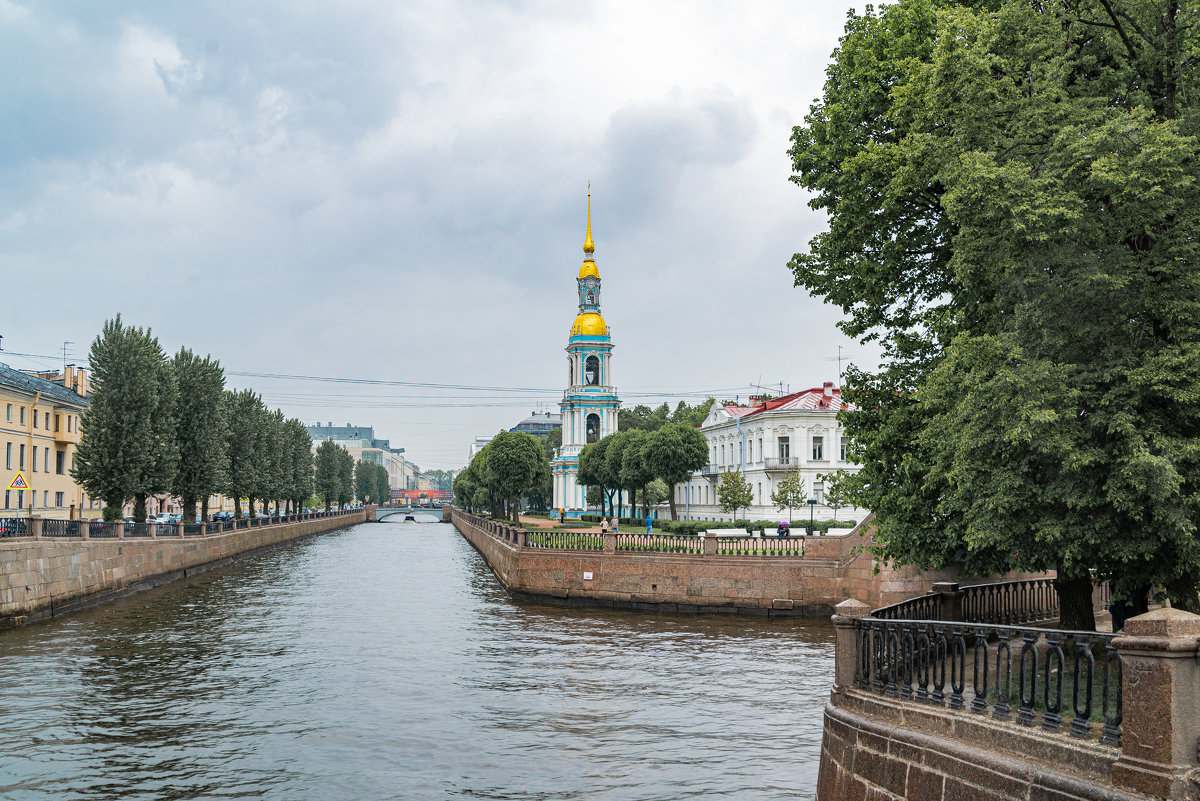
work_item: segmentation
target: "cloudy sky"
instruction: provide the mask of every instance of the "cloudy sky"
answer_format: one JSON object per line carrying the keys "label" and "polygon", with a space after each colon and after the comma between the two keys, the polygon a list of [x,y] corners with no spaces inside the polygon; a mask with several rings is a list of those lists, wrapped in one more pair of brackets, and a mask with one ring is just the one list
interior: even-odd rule
{"label": "cloudy sky", "polygon": [[[836,379],[838,345],[856,363],[874,363],[878,354],[834,329],[840,313],[794,288],[786,263],[825,223],[789,178],[788,137],[818,94],[849,5],[832,2],[338,2],[0,2],[0,360],[22,369],[59,365],[64,341],[78,364],[105,319],[115,315],[152,329],[169,352],[184,346],[219,357],[233,386],[253,386],[268,403],[308,422],[371,424],[425,468],[459,467],[474,436],[510,427],[536,407],[556,410],[566,376],[564,347],[575,310],[588,181],[605,314],[614,334],[616,383],[626,404],[746,395],[755,383],[797,389]],[[327,381],[269,378],[265,375],[322,377]]]}

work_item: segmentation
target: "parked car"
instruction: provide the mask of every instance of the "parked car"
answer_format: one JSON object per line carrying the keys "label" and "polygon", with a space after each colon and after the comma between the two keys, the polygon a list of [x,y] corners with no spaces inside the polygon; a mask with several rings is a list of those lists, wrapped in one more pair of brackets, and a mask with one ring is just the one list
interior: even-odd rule
{"label": "parked car", "polygon": [[173,515],[166,513],[161,513],[148,518],[147,521],[161,525],[168,525],[174,523]]}
{"label": "parked car", "polygon": [[211,521],[216,522],[236,519],[233,511],[219,511],[211,514]]}
{"label": "parked car", "polygon": [[0,537],[5,537],[20,536],[25,534],[27,530],[25,521],[18,518],[0,518]]}

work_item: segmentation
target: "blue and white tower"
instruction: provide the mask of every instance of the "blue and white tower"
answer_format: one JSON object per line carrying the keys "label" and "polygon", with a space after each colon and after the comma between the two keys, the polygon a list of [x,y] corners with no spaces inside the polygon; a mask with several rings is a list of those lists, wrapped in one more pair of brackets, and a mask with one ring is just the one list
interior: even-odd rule
{"label": "blue and white tower", "polygon": [[569,366],[569,385],[560,404],[562,415],[562,446],[552,464],[554,488],[554,507],[566,510],[568,515],[578,515],[587,508],[583,488],[577,484],[578,456],[583,447],[617,430],[619,400],[612,382],[611,365],[612,342],[609,329],[600,313],[601,278],[595,262],[591,228],[589,191],[584,257],[577,279],[579,312],[571,328],[566,349]]}

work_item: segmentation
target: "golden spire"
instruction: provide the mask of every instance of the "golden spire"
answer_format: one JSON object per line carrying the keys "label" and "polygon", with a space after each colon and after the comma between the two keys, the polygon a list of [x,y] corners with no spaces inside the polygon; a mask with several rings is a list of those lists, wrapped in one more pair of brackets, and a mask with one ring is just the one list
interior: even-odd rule
{"label": "golden spire", "polygon": [[583,248],[585,255],[586,253],[589,259],[594,252],[594,244],[591,231],[590,206],[590,180],[588,184],[587,219],[587,230]]}

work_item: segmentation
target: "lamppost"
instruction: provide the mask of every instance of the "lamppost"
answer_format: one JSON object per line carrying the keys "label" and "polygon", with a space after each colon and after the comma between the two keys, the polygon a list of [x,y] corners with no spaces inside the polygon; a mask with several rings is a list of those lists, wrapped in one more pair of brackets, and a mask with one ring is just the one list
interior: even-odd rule
{"label": "lamppost", "polygon": [[810,525],[808,531],[810,536],[814,533],[813,522],[813,518],[815,506],[817,503],[817,499],[813,498],[808,498],[807,503],[810,507]]}

